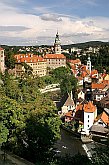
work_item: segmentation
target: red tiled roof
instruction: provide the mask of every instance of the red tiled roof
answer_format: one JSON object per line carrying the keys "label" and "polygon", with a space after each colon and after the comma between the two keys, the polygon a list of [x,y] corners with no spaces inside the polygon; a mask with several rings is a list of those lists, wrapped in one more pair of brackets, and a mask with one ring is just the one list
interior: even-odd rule
{"label": "red tiled roof", "polygon": [[[26,58],[22,58],[21,57],[20,62],[24,62],[31,63],[41,62],[46,61],[41,57],[28,57]],[[18,62],[19,62],[19,61],[18,60]]]}
{"label": "red tiled roof", "polygon": [[109,85],[109,80],[103,80],[102,83],[106,85]]}
{"label": "red tiled roof", "polygon": [[0,47],[0,51],[3,50],[4,50],[4,49]]}
{"label": "red tiled roof", "polygon": [[90,100],[86,105],[85,103],[83,108],[85,113],[86,112],[95,112],[96,108],[92,103]]}
{"label": "red tiled roof", "polygon": [[104,89],[106,85],[107,84],[102,83],[98,84],[96,83],[92,83],[92,89]]}
{"label": "red tiled roof", "polygon": [[91,75],[96,74],[98,74],[98,71],[96,70],[92,70],[91,73]]}
{"label": "red tiled roof", "polygon": [[72,119],[73,115],[73,112],[71,111],[68,112],[64,115],[67,117],[71,117]]}
{"label": "red tiled roof", "polygon": [[23,63],[22,62],[30,63],[43,62],[46,60],[44,59],[40,56],[28,54],[20,54],[13,56],[16,58],[17,62],[21,63],[19,62]]}
{"label": "red tiled roof", "polygon": [[68,62],[74,65],[80,63],[81,63],[80,59],[76,59],[74,60],[68,60]]}
{"label": "red tiled roof", "polygon": [[62,54],[47,54],[42,58],[47,59],[66,59],[66,57]]}
{"label": "red tiled roof", "polygon": [[28,54],[17,54],[13,56],[17,59],[23,58],[27,56],[30,57],[30,55]]}
{"label": "red tiled roof", "polygon": [[104,112],[103,112],[98,116],[97,117],[95,120],[95,122],[99,120],[100,118],[105,124],[109,124],[109,116]]}
{"label": "red tiled roof", "polygon": [[81,77],[84,77],[82,78],[86,77],[87,73],[86,71],[83,71],[81,75]]}

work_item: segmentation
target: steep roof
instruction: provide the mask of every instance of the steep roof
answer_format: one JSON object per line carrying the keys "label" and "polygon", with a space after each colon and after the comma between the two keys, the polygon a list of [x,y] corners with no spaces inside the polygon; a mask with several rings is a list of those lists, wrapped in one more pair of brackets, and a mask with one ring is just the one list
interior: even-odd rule
{"label": "steep roof", "polygon": [[62,54],[47,54],[42,58],[47,59],[66,59],[66,57]]}
{"label": "steep roof", "polygon": [[90,113],[95,112],[96,108],[90,100],[86,105],[85,103],[83,108],[85,113],[86,111],[88,113],[89,112]]}
{"label": "steep roof", "polygon": [[73,100],[71,98],[69,94],[65,94],[62,98],[57,106],[59,107],[66,106],[74,106],[75,105]]}
{"label": "steep roof", "polygon": [[95,120],[95,122],[101,119],[106,125],[109,124],[109,115],[107,114],[103,111],[100,115],[99,114]]}

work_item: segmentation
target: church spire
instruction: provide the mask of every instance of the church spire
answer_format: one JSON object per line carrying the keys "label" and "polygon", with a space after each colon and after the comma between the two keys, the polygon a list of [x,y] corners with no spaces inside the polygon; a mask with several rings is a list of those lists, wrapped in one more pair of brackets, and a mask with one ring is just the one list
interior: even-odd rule
{"label": "church spire", "polygon": [[55,54],[61,54],[61,45],[59,37],[58,31],[57,29],[57,34],[56,34],[54,46]]}

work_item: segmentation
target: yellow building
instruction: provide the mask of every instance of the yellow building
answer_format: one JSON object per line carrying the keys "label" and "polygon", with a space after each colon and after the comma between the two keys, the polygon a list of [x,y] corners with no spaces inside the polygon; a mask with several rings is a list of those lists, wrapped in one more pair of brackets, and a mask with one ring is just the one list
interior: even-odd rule
{"label": "yellow building", "polygon": [[44,58],[47,62],[47,67],[51,68],[52,69],[58,68],[59,67],[63,67],[61,66],[66,67],[66,57],[62,54],[46,54],[44,57]]}
{"label": "yellow building", "polygon": [[21,76],[25,71],[24,65],[21,64],[25,63],[31,67],[33,71],[32,70],[33,75],[37,75],[41,77],[46,75],[47,68],[47,64],[46,60],[45,60],[40,56],[35,55],[31,54],[17,54],[19,55],[15,55],[16,61],[15,67],[16,71],[16,76]]}

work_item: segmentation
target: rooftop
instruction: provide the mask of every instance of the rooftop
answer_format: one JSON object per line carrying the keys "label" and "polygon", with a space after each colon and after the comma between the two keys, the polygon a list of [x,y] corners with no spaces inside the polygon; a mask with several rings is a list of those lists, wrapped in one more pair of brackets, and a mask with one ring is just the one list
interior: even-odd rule
{"label": "rooftop", "polygon": [[47,59],[66,59],[66,57],[62,54],[47,54],[42,58]]}

